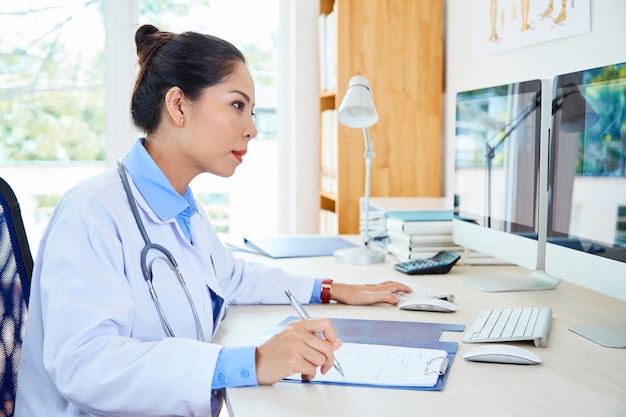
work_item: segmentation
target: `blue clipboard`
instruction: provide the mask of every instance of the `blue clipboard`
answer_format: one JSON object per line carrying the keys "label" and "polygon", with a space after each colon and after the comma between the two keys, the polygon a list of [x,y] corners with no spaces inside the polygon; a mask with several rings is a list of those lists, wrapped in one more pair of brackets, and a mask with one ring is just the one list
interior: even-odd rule
{"label": "blue clipboard", "polygon": [[261,254],[273,258],[309,257],[324,256],[332,256],[335,250],[352,247],[356,247],[356,245],[338,236],[312,235],[288,235],[262,238],[248,238],[244,237],[244,242],[246,246],[251,248]]}
{"label": "blue clipboard", "polygon": [[[398,346],[446,350],[448,354],[448,362],[446,371],[440,376],[436,385],[432,387],[404,387],[396,389],[425,390],[439,391],[443,389],[458,349],[458,342],[443,342],[439,340],[444,331],[462,332],[465,328],[465,324],[414,322],[335,318],[330,318],[340,339],[344,342]],[[278,332],[290,322],[301,319],[296,316],[289,316],[265,334],[262,339],[266,339]]]}

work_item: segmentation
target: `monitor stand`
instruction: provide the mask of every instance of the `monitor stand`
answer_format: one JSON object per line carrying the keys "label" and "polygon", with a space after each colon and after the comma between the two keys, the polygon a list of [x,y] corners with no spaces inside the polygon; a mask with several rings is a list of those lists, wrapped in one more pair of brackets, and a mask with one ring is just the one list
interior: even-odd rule
{"label": "monitor stand", "polygon": [[556,288],[560,283],[560,279],[550,276],[543,270],[535,270],[530,275],[521,277],[508,277],[486,278],[472,278],[464,280],[465,283],[481,291],[488,292],[501,292],[524,291],[533,291],[548,290]]}
{"label": "monitor stand", "polygon": [[626,348],[626,324],[606,324],[604,325],[599,324],[595,325],[573,325],[569,327],[569,330],[582,336],[596,343],[606,347],[615,348]]}

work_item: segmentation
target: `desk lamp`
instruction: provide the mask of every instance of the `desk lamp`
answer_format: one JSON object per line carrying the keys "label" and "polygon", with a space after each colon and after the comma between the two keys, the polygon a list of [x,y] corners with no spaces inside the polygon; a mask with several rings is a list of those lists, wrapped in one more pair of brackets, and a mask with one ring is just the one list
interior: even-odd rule
{"label": "desk lamp", "polygon": [[348,85],[348,89],[338,111],[338,119],[343,125],[354,128],[362,128],[364,133],[365,149],[364,155],[366,172],[365,179],[365,202],[363,230],[360,229],[363,240],[363,247],[340,249],[334,252],[334,257],[337,262],[348,264],[370,264],[383,262],[385,258],[385,252],[379,249],[369,247],[370,240],[369,231],[369,207],[371,162],[375,155],[372,149],[368,128],[377,122],[378,116],[372,97],[371,87],[366,77],[357,75],[352,77]]}

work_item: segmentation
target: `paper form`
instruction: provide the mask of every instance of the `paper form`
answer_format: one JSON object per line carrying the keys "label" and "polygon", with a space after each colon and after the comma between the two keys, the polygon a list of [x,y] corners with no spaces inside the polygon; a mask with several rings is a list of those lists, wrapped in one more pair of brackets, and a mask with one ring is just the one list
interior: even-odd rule
{"label": "paper form", "polygon": [[[311,382],[392,387],[431,387],[437,384],[441,371],[445,372],[448,354],[445,350],[416,348],[381,345],[349,343],[343,343],[341,348],[335,352],[335,356],[344,370],[345,376],[344,378],[333,368],[323,376],[319,371]],[[289,380],[301,380],[301,376],[297,374],[285,379]]]}

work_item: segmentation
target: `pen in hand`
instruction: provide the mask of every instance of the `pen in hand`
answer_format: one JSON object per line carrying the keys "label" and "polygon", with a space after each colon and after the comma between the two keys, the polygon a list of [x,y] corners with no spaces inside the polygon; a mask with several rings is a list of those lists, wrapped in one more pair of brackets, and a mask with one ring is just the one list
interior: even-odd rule
{"label": "pen in hand", "polygon": [[[291,304],[299,315],[301,319],[310,319],[310,317],[300,302],[293,295],[289,289],[285,289],[285,293],[287,296]],[[336,358],[334,358],[334,368],[338,371],[341,376],[345,377],[343,370],[340,365]]]}

